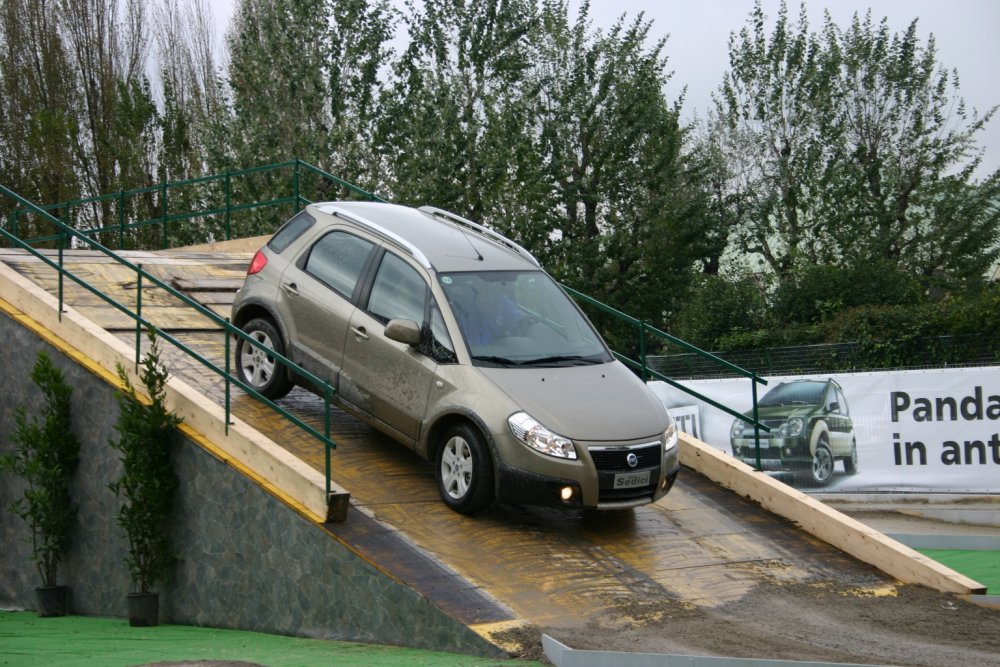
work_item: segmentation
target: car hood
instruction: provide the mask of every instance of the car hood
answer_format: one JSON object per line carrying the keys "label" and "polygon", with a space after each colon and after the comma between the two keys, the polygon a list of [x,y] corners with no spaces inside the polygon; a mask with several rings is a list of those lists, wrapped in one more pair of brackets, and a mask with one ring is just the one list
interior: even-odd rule
{"label": "car hood", "polygon": [[666,409],[644,383],[618,361],[599,365],[550,368],[478,368],[518,406],[549,429],[572,440],[591,441],[622,441],[659,436],[669,424]]}
{"label": "car hood", "polygon": [[[762,407],[758,407],[758,415],[760,420],[786,420],[792,417],[804,417],[811,416],[817,409],[816,405],[787,404],[783,405],[778,405]],[[752,418],[753,412],[748,410],[745,415]]]}

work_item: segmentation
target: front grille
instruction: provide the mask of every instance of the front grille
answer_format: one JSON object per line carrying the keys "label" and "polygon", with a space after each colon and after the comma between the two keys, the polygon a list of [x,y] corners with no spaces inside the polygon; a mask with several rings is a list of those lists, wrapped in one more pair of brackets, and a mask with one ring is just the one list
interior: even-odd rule
{"label": "front grille", "polygon": [[[661,443],[649,443],[651,444],[630,447],[599,449],[591,448],[589,451],[598,473],[599,491],[599,502],[624,501],[651,497],[655,491],[660,476],[661,454]],[[639,472],[646,470],[650,471],[650,483],[642,487],[614,489],[614,478],[617,473]],[[628,465],[627,458],[630,453],[635,454],[638,459],[638,464],[634,467]]]}
{"label": "front grille", "polygon": [[[659,466],[661,447],[659,443],[650,443],[652,444],[628,448],[617,448],[599,449],[591,448],[589,451],[598,473],[630,472]],[[639,460],[635,467],[628,466],[627,457],[629,453],[635,454]]]}

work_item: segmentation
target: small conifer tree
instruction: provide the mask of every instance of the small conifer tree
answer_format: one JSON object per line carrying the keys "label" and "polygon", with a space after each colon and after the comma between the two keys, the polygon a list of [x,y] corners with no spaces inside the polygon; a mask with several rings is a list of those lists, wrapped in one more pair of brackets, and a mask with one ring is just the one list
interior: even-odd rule
{"label": "small conifer tree", "polygon": [[122,366],[118,364],[118,374],[124,387],[118,398],[120,412],[115,428],[120,437],[108,443],[121,454],[124,473],[108,487],[123,501],[116,521],[126,534],[129,549],[126,561],[135,593],[149,593],[157,582],[164,582],[176,557],[171,547],[168,531],[178,480],[172,469],[170,452],[175,430],[182,420],[165,408],[165,387],[169,374],[162,365],[155,331],[151,329],[148,334],[150,346],[142,361],[140,379],[148,396],[148,401],[139,396]]}

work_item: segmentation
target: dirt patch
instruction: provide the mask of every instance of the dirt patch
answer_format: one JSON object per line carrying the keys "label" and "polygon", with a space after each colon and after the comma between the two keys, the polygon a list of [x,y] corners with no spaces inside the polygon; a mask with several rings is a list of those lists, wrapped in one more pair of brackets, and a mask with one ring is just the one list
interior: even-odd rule
{"label": "dirt patch", "polygon": [[196,660],[198,661],[178,661],[150,663],[136,667],[265,667],[261,664],[241,661]]}
{"label": "dirt patch", "polygon": [[509,629],[492,635],[491,639],[504,648],[512,658],[539,661],[551,665],[545,656],[541,642],[542,629],[530,624]]}
{"label": "dirt patch", "polygon": [[925,666],[958,665],[1000,667],[1000,613],[920,586],[884,587],[880,589],[848,589],[829,584],[763,585],[740,601],[713,608],[696,607],[680,601],[636,599],[617,601],[615,619],[591,622],[585,629],[546,629],[542,630],[573,649],[724,656],[728,657]]}

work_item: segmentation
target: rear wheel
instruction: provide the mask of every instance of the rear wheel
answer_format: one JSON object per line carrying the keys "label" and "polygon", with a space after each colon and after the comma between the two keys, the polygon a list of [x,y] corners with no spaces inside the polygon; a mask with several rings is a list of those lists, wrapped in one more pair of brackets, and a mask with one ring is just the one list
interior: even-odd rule
{"label": "rear wheel", "polygon": [[844,459],[845,472],[849,475],[853,475],[857,473],[859,469],[859,465],[858,458],[856,441],[852,441],[850,458]]}
{"label": "rear wheel", "polygon": [[449,507],[461,513],[474,513],[486,509],[493,501],[493,465],[489,450],[479,432],[469,424],[463,423],[454,425],[445,431],[436,457],[436,474],[439,491],[442,498]]}
{"label": "rear wheel", "polygon": [[264,349],[239,338],[236,345],[235,356],[238,376],[240,380],[270,400],[277,400],[287,395],[293,386],[284,367],[269,351],[273,351],[284,356],[284,347],[276,326],[269,320],[262,318],[254,318],[244,325],[243,331]]}

